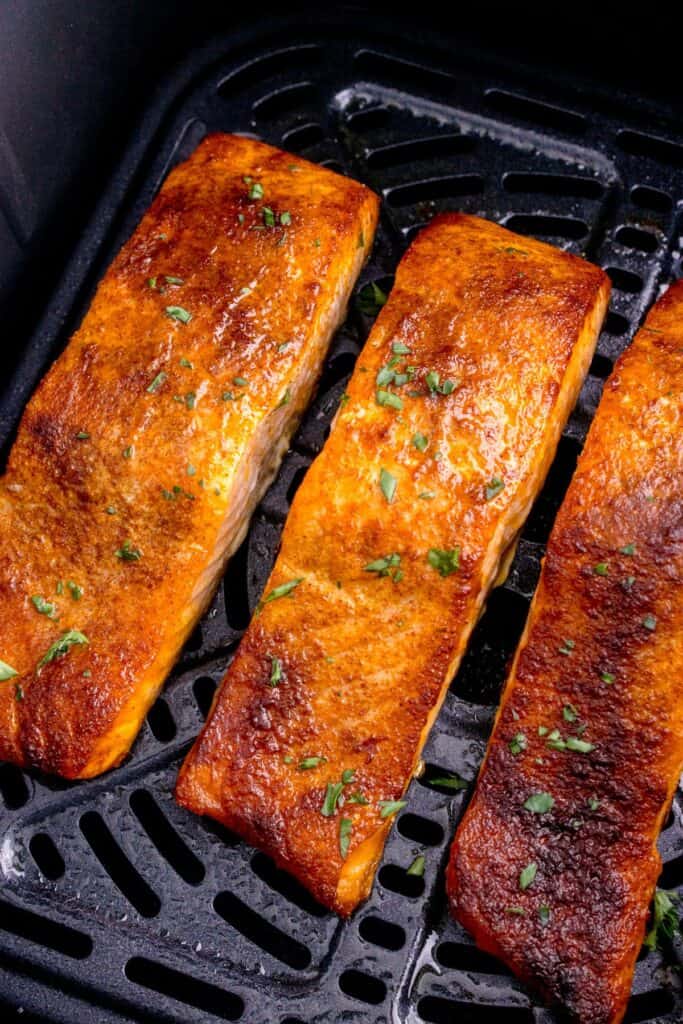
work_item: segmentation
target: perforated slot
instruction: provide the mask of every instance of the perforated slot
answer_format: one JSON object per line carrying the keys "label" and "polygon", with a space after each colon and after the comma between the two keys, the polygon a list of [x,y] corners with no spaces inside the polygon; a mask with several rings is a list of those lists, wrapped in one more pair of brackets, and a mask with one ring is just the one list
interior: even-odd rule
{"label": "perforated slot", "polygon": [[601,379],[606,379],[611,373],[613,366],[612,361],[599,353],[595,353],[592,360],[590,368],[590,373],[595,376]]}
{"label": "perforated slot", "polygon": [[642,208],[652,210],[658,212],[668,212],[672,206],[672,199],[667,193],[660,189],[654,188],[650,186],[638,185],[631,190],[631,199],[634,204]]}
{"label": "perforated slot", "polygon": [[443,198],[447,198],[468,195],[475,195],[481,193],[484,188],[484,181],[480,175],[467,174],[428,179],[407,185],[398,186],[391,189],[386,193],[387,200],[393,207],[401,207]]}
{"label": "perforated slot", "polygon": [[596,200],[601,198],[604,193],[604,186],[595,179],[573,175],[538,173],[511,173],[503,175],[503,183],[506,190],[513,193],[524,193],[583,198]]}
{"label": "perforated slot", "polygon": [[533,1012],[529,1009],[511,1006],[472,1004],[465,1001],[433,996],[426,996],[419,1000],[417,1008],[419,1016],[429,1024],[466,1024],[488,1024],[493,1020],[498,1024],[533,1024],[534,1020]]}
{"label": "perforated slot", "polygon": [[626,334],[630,328],[629,322],[625,317],[618,313],[613,311],[609,311],[605,319],[604,325],[604,329],[609,335],[620,336]]}
{"label": "perforated slot", "polygon": [[524,235],[543,238],[555,238],[573,240],[578,240],[588,236],[588,225],[583,221],[572,217],[554,216],[543,214],[515,214],[505,219],[505,226],[511,230]]}
{"label": "perforated slot", "polygon": [[426,846],[438,846],[444,841],[444,830],[437,822],[416,814],[406,812],[401,815],[398,821],[397,826],[399,833],[408,839]]}
{"label": "perforated slot", "polygon": [[215,910],[223,920],[245,937],[273,957],[295,970],[304,970],[311,964],[311,954],[308,948],[263,918],[232,893],[223,891],[217,895],[213,904]]}
{"label": "perforated slot", "polygon": [[610,277],[615,288],[623,292],[630,294],[639,294],[643,287],[643,281],[639,274],[621,267],[610,266],[606,268],[606,272]]}
{"label": "perforated slot", "polygon": [[283,145],[295,152],[316,144],[320,142],[324,139],[324,133],[321,125],[316,122],[309,122],[309,123],[299,126],[287,132],[283,137]]}
{"label": "perforated slot", "polygon": [[38,833],[31,837],[29,848],[31,855],[42,874],[51,881],[56,881],[64,875],[65,869],[64,861],[52,838],[46,833]]}
{"label": "perforated slot", "polygon": [[665,989],[659,989],[655,991],[637,994],[631,997],[623,1024],[642,1024],[642,1022],[651,1021],[671,1012],[675,1006],[675,1001],[672,992]]}
{"label": "perforated slot", "polygon": [[9,764],[1,764],[0,769],[0,791],[5,807],[11,810],[20,808],[26,804],[30,795],[25,776],[17,767]]}
{"label": "perforated slot", "polygon": [[213,678],[205,676],[201,676],[193,682],[193,692],[198,707],[203,718],[207,717],[215,694],[217,685]]}
{"label": "perforated slot", "polygon": [[166,700],[159,696],[148,712],[147,721],[154,736],[157,741],[163,743],[167,743],[174,739],[176,734],[176,726]]}
{"label": "perforated slot", "polygon": [[368,916],[362,920],[359,926],[359,933],[363,939],[378,947],[392,951],[400,950],[404,946],[406,939],[405,930],[400,926],[375,916]]}
{"label": "perforated slot", "polygon": [[367,161],[369,167],[380,169],[392,167],[414,162],[458,155],[472,151],[476,145],[476,138],[458,134],[450,135],[433,136],[391,144],[373,150],[368,154]]}
{"label": "perforated slot", "polygon": [[432,86],[443,88],[444,84],[451,84],[452,80],[449,74],[434,67],[429,67],[382,53],[375,52],[370,50],[365,50],[358,53],[355,59],[355,66],[358,71],[372,78],[377,77],[381,80],[386,77],[393,81],[423,89],[428,89]]}
{"label": "perforated slot", "polygon": [[650,254],[655,252],[658,247],[658,242],[656,237],[652,232],[630,226],[625,226],[618,229],[615,237],[617,242],[626,247]]}
{"label": "perforated slot", "polygon": [[255,874],[267,885],[297,907],[307,913],[320,918],[328,915],[328,911],[290,874],[278,868],[271,859],[262,853],[258,852],[251,858],[251,867]]}
{"label": "perforated slot", "polygon": [[159,913],[161,904],[159,898],[139,873],[120,847],[107,825],[97,812],[89,811],[82,816],[79,823],[81,830],[89,845],[116,887],[138,912],[144,917],[152,917]]}
{"label": "perforated slot", "polygon": [[82,932],[75,929],[0,900],[0,929],[76,960],[84,959],[91,955],[93,945],[91,938]]}
{"label": "perforated slot", "polygon": [[205,868],[170,823],[152,795],[146,790],[140,789],[133,792],[130,797],[131,808],[153,844],[159,853],[183,880],[192,885],[199,885],[205,877]]}
{"label": "perforated slot", "polygon": [[301,105],[313,100],[315,93],[314,85],[310,82],[300,82],[275,90],[254,103],[253,110],[254,116],[260,120],[273,120],[288,111],[298,109]]}
{"label": "perforated slot", "polygon": [[141,957],[132,957],[125,966],[126,977],[133,983],[189,1006],[211,1014],[222,1020],[239,1020],[244,1011],[244,1002],[240,997],[233,993],[174,969],[169,968],[153,960]]}
{"label": "perforated slot", "polygon": [[423,894],[425,887],[424,878],[414,875],[410,875],[406,872],[409,864],[404,867],[394,864],[386,864],[380,868],[378,877],[381,885],[386,889],[411,899],[415,899]]}
{"label": "perforated slot", "polygon": [[480,950],[476,946],[463,943],[449,942],[443,942],[436,949],[436,960],[445,967],[463,971],[471,971],[480,974],[486,974],[504,976],[509,976],[509,972],[500,960]]}
{"label": "perforated slot", "polygon": [[342,973],[339,980],[339,987],[345,994],[363,1002],[373,1005],[378,1005],[383,1002],[386,996],[386,986],[381,980],[363,972],[352,969]]}
{"label": "perforated slot", "polygon": [[487,103],[494,109],[505,114],[520,118],[542,126],[548,128],[574,133],[581,133],[585,131],[586,125],[586,120],[581,114],[509,91],[497,89],[488,89],[485,94]]}
{"label": "perforated slot", "polygon": [[287,48],[259,57],[223,79],[217,87],[218,94],[222,96],[229,96],[234,95],[254,83],[261,83],[278,74],[315,65],[319,62],[320,50],[315,44],[306,44]]}
{"label": "perforated slot", "polygon": [[625,152],[635,155],[650,158],[677,167],[683,166],[683,145],[661,137],[647,134],[642,132],[629,130],[623,130],[618,133],[617,139],[620,146]]}

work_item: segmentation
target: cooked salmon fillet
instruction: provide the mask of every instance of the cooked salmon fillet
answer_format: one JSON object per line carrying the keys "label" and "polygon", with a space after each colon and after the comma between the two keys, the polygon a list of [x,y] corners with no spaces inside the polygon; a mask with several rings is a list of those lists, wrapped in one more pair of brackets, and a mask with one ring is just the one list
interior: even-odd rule
{"label": "cooked salmon fillet", "polygon": [[322,903],[346,916],[369,891],[389,828],[420,758],[420,751],[490,589],[541,484],[591,358],[610,289],[604,273],[582,260],[474,217],[448,213],[438,217],[417,237],[399,266],[393,290],[363,350],[327,442],[295,497],[278,557],[261,604],[226,675],[207,725],[181,770],[177,792],[181,804],[226,823],[297,876]]}
{"label": "cooked salmon fillet", "polygon": [[584,1024],[617,1024],[624,1015],[660,863],[655,844],[683,767],[683,284],[679,281],[657,303],[607,383],[576,472],[551,534],[541,579],[506,687],[475,795],[457,832],[447,874],[451,908],[482,948],[497,955],[544,996],[567,1007],[573,1019]]}
{"label": "cooked salmon fillet", "polygon": [[0,758],[76,778],[96,775],[122,760],[180,649],[210,599],[227,560],[245,534],[250,515],[273,476],[315,384],[331,335],[344,316],[348,297],[373,239],[379,200],[362,185],[251,139],[217,134],[205,139],[188,161],[174,169],[149,210],[104,277],[81,326],[40,385],[25,411],[0,489],[0,598],[3,614],[0,660]]}

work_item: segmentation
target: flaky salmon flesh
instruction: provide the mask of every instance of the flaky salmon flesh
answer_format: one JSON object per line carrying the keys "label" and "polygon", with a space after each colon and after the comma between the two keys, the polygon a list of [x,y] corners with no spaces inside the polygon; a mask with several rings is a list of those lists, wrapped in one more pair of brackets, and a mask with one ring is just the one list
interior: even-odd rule
{"label": "flaky salmon flesh", "polygon": [[601,270],[576,257],[472,216],[439,215],[418,235],[398,267],[395,284],[360,357],[327,442],[296,495],[284,532],[281,550],[257,612],[229,668],[205,728],[182,768],[176,793],[182,805],[225,823],[290,871],[326,906],[347,916],[369,891],[390,824],[403,805],[403,794],[418,765],[421,749],[489,590],[508,564],[510,550],[548,470],[559,438],[591,360],[608,299],[609,281]]}
{"label": "flaky salmon flesh", "polygon": [[643,941],[649,905],[662,863],[655,844],[683,769],[683,284],[679,281],[659,300],[608,380],[577,469],[553,528],[538,589],[506,687],[476,791],[457,833],[448,867],[447,888],[452,910],[483,949],[502,958],[521,977],[582,1024],[619,1024],[625,1013],[637,957]]}
{"label": "flaky salmon flesh", "polygon": [[213,134],[171,174],[145,216],[104,277],[80,328],[40,385],[25,411],[0,489],[0,595],[3,617],[0,657],[0,758],[76,778],[91,777],[118,763],[127,752],[183,644],[210,599],[228,559],[245,534],[252,511],[273,476],[316,383],[331,335],[342,319],[355,279],[372,243],[378,212],[378,197],[358,183],[249,138]]}

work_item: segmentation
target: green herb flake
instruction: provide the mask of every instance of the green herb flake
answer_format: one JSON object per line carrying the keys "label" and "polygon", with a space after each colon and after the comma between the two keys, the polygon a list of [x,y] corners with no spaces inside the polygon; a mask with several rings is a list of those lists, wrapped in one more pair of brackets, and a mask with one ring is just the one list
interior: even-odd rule
{"label": "green herb flake", "polygon": [[343,790],[343,782],[327,783],[325,797],[321,809],[321,814],[326,817],[330,817],[334,815]]}
{"label": "green herb flake", "polygon": [[543,925],[547,925],[549,923],[551,915],[551,911],[549,906],[545,904],[541,904],[539,907],[539,919]]}
{"label": "green herb flake", "polygon": [[435,496],[435,492],[429,491],[425,491],[418,494],[418,498],[422,500],[433,500]]}
{"label": "green herb flake", "polygon": [[397,479],[389,471],[382,467],[380,471],[379,482],[380,488],[387,502],[392,503],[396,494],[397,486]]}
{"label": "green herb flake", "polygon": [[248,387],[248,382],[246,378],[239,376],[233,377],[233,384],[238,387]]}
{"label": "green herb flake", "polygon": [[644,628],[651,632],[655,631],[657,624],[657,619],[653,614],[648,614],[642,619],[642,624]]}
{"label": "green herb flake", "polygon": [[91,435],[86,431],[80,431],[74,436],[79,440],[85,440],[90,439]]}
{"label": "green herb flake", "polygon": [[157,286],[157,278],[155,277],[151,277],[147,279],[147,283],[148,287],[152,290],[155,290]]}
{"label": "green herb flake", "polygon": [[276,222],[276,218],[274,212],[270,207],[263,207],[262,213],[264,224],[266,228],[271,228],[275,227]]}
{"label": "green herb flake", "polygon": [[264,193],[263,186],[258,182],[251,182],[249,188],[248,195],[251,200],[259,200],[263,198]]}
{"label": "green herb flake", "polygon": [[341,817],[339,823],[339,848],[342,859],[346,859],[348,853],[352,830],[352,823],[351,819],[345,817]]}
{"label": "green herb flake", "polygon": [[399,411],[403,410],[403,401],[399,396],[393,393],[379,388],[376,392],[376,400],[379,405],[395,409]]}
{"label": "green herb flake", "polygon": [[18,675],[18,671],[6,662],[0,659],[0,682],[8,680]]}
{"label": "green herb flake", "polygon": [[243,213],[238,213],[237,217],[239,225],[243,225],[245,221],[245,217]]}
{"label": "green herb flake", "polygon": [[526,917],[526,910],[519,906],[511,906],[506,908],[506,913],[512,916]]}
{"label": "green herb flake", "polygon": [[492,500],[504,489],[505,485],[503,480],[494,476],[485,487],[485,496],[487,502]]}
{"label": "green herb flake", "polygon": [[170,318],[178,321],[184,324],[188,324],[192,318],[192,314],[180,306],[166,306],[165,311],[166,315]]}
{"label": "green herb flake", "polygon": [[444,578],[458,572],[459,568],[460,546],[454,548],[449,550],[433,548],[430,548],[427,554],[427,561],[430,566],[438,572],[440,576]]}
{"label": "green herb flake", "polygon": [[392,553],[375,560],[364,566],[364,571],[374,573],[381,577],[391,577],[396,582],[400,581],[402,574],[398,568],[400,566],[401,556],[397,553]]}
{"label": "green herb flake", "polygon": [[369,317],[375,317],[387,301],[387,296],[379,287],[375,282],[371,282],[362,288],[357,297],[357,304],[360,312]]}
{"label": "green herb flake", "polygon": [[454,391],[457,386],[458,382],[448,379],[442,382],[440,380],[440,374],[436,371],[429,371],[426,376],[425,381],[431,394],[439,394],[443,396],[449,395]]}
{"label": "green herb flake", "polygon": [[115,551],[115,556],[123,561],[130,562],[141,560],[142,554],[138,548],[133,547],[130,539],[123,542],[122,546]]}
{"label": "green herb flake", "polygon": [[61,595],[62,594],[64,590],[64,586],[63,581],[59,580],[58,580],[56,584],[55,591],[57,595]]}
{"label": "green herb flake", "polygon": [[422,878],[424,876],[425,866],[425,856],[422,854],[416,856],[405,873],[409,876]]}
{"label": "green herb flake", "polygon": [[572,703],[564,705],[563,710],[562,709],[563,719],[567,722],[575,722],[578,717],[578,711]]}
{"label": "green herb flake", "polygon": [[525,750],[527,749],[527,740],[526,735],[522,732],[518,732],[508,744],[510,750],[513,756],[517,756]]}
{"label": "green herb flake", "polygon": [[167,378],[167,375],[163,370],[156,375],[147,388],[147,392],[151,394],[156,392],[158,389],[164,382]]}
{"label": "green herb flake", "polygon": [[313,769],[327,762],[327,758],[320,756],[307,756],[300,761],[297,767],[299,771],[305,771]]}
{"label": "green herb flake", "polygon": [[595,565],[593,569],[594,574],[600,576],[605,577],[609,575],[609,568],[607,562],[602,562]]}
{"label": "green herb flake", "polygon": [[185,357],[181,357],[179,360],[179,365],[184,368],[193,369],[195,365],[189,360]]}
{"label": "green herb flake", "polygon": [[16,682],[15,687],[14,695],[16,701],[19,702],[23,701],[24,697],[24,692],[23,688],[20,683]]}
{"label": "green herb flake", "polygon": [[393,801],[379,801],[378,806],[380,809],[380,819],[386,819],[394,815],[404,807],[406,806],[406,801],[400,800]]}
{"label": "green herb flake", "polygon": [[348,802],[360,805],[368,805],[370,801],[358,791],[356,791],[347,798]]}
{"label": "green herb flake", "polygon": [[269,684],[272,687],[277,687],[283,678],[282,662],[277,656],[270,656],[271,664],[271,669],[270,673]]}
{"label": "green herb flake", "polygon": [[636,545],[631,542],[619,548],[619,552],[624,555],[629,556],[635,555],[636,551]]}
{"label": "green herb flake", "polygon": [[521,870],[519,877],[519,888],[523,891],[527,890],[533,883],[536,877],[537,871],[537,866],[536,862],[531,862]]}
{"label": "green herb flake", "polygon": [[413,436],[411,440],[413,446],[421,452],[424,452],[428,446],[429,442],[428,437],[424,434],[420,432],[416,432]]}
{"label": "green herb flake", "polygon": [[278,409],[285,406],[289,404],[291,400],[291,388],[287,387],[280,400],[280,401],[276,407]]}
{"label": "green herb flake", "polygon": [[279,599],[288,595],[305,579],[303,577],[290,580],[276,587],[261,601],[261,605],[264,605],[274,600]]}
{"label": "green herb flake", "polygon": [[191,391],[185,394],[184,401],[186,406],[189,410],[193,410],[196,406],[196,393]]}
{"label": "green herb flake", "polygon": [[50,618],[55,618],[57,611],[57,606],[52,602],[48,601],[43,597],[39,595],[32,595],[31,600],[35,608],[39,613],[47,616]]}
{"label": "green herb flake", "polygon": [[678,915],[674,902],[679,898],[677,892],[667,891],[657,888],[654,895],[652,907],[651,926],[644,940],[644,946],[651,951],[661,947],[671,940],[680,926]]}
{"label": "green herb flake", "polygon": [[83,594],[83,588],[81,587],[71,580],[67,581],[67,586],[70,592],[72,599],[76,601],[80,600]]}
{"label": "green herb flake", "polygon": [[624,590],[629,591],[633,586],[635,582],[635,576],[628,576],[621,581],[621,585]]}
{"label": "green herb flake", "polygon": [[168,284],[178,286],[182,285],[185,283],[183,279],[177,276],[165,275],[164,279]]}
{"label": "green herb flake", "polygon": [[563,646],[558,648],[559,653],[566,656],[569,656],[575,648],[575,640],[565,638],[563,642]]}
{"label": "green herb flake", "polygon": [[547,727],[539,724],[538,729],[538,735],[542,737],[543,736],[547,735],[549,731]]}
{"label": "green herb flake", "polygon": [[591,811],[596,811],[600,805],[600,801],[597,796],[594,794],[588,799],[587,804]]}
{"label": "green herb flake", "polygon": [[603,682],[609,685],[615,682],[615,674],[607,671],[603,671],[600,673],[600,677]]}
{"label": "green herb flake", "polygon": [[426,780],[427,785],[435,787],[441,787],[455,791],[460,791],[466,789],[468,785],[468,781],[464,779],[455,772],[449,772],[440,776],[432,777]]}
{"label": "green herb flake", "polygon": [[280,224],[283,226],[287,226],[291,225],[291,213],[288,211],[283,211],[280,215]]}
{"label": "green herb flake", "polygon": [[81,632],[77,630],[68,630],[49,647],[47,651],[38,664],[38,670],[50,662],[67,654],[71,647],[78,645],[87,645],[89,642],[87,637]]}
{"label": "green herb flake", "polygon": [[554,799],[548,792],[540,792],[530,795],[523,805],[524,809],[536,814],[541,814],[548,813],[554,807]]}
{"label": "green herb flake", "polygon": [[357,245],[357,249],[363,249],[365,246],[365,238],[364,233],[361,229],[358,236]]}
{"label": "green herb flake", "polygon": [[127,447],[122,451],[122,455],[124,459],[131,459],[134,453],[134,446],[131,445]]}
{"label": "green herb flake", "polygon": [[594,744],[590,743],[579,738],[570,735],[565,742],[567,750],[580,753],[590,753],[594,748]]}

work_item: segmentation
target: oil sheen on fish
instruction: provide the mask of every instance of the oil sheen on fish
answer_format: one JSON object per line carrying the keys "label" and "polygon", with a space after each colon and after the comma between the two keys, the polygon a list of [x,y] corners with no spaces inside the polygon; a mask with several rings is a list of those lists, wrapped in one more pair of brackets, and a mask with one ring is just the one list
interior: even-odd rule
{"label": "oil sheen on fish", "polygon": [[363,350],[327,442],[296,495],[283,536],[281,551],[257,612],[228,671],[208,723],[181,771],[177,793],[182,804],[220,820],[274,857],[327,906],[348,915],[369,890],[388,830],[419,760],[421,748],[489,590],[545,476],[561,432],[591,358],[610,287],[602,271],[577,258],[474,217],[448,213],[435,218],[417,237],[399,266],[393,290]]}
{"label": "oil sheen on fish", "polygon": [[665,292],[608,380],[576,472],[552,530],[540,583],[504,694],[477,788],[454,841],[448,873],[448,891],[452,910],[482,948],[502,958],[521,977],[583,1024],[617,1024],[624,1015],[655,883],[662,864],[655,844],[683,768],[683,281]]}
{"label": "oil sheen on fish", "polygon": [[171,174],[145,216],[104,277],[80,327],[36,391],[25,412],[0,487],[0,595],[3,611],[0,659],[0,758],[75,778],[96,775],[125,756],[182,645],[210,599],[227,560],[244,535],[252,510],[273,476],[316,381],[332,333],[342,319],[353,284],[374,237],[378,199],[362,185],[251,139],[213,134]]}

